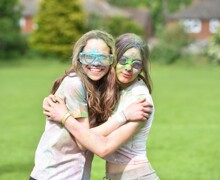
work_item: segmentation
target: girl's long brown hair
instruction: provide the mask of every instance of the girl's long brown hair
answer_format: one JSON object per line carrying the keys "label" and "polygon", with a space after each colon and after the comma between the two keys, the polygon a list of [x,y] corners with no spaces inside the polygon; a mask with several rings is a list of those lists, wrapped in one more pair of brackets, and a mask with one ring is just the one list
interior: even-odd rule
{"label": "girl's long brown hair", "polygon": [[[51,91],[54,94],[60,85],[64,78],[70,74],[71,72],[75,72],[84,84],[87,91],[88,97],[89,116],[90,122],[94,122],[95,119],[97,124],[98,125],[106,121],[111,114],[117,102],[118,98],[118,90],[116,86],[116,74],[114,68],[116,64],[115,46],[115,42],[113,37],[109,34],[105,32],[97,30],[93,30],[88,32],[81,37],[76,43],[73,49],[72,60],[72,67],[61,77],[55,81]],[[82,68],[82,66],[78,59],[80,51],[82,52],[87,43],[88,39],[101,39],[107,44],[110,49],[110,52],[113,56],[114,61],[110,68],[109,72],[100,80],[96,83],[87,77]]]}
{"label": "girl's long brown hair", "polygon": [[127,50],[131,48],[135,48],[139,50],[143,61],[142,73],[139,74],[139,77],[144,81],[148,88],[150,93],[152,92],[152,83],[149,72],[148,68],[149,64],[149,52],[147,44],[143,41],[141,37],[133,33],[125,33],[117,38],[116,41],[116,49],[117,59],[119,60]]}

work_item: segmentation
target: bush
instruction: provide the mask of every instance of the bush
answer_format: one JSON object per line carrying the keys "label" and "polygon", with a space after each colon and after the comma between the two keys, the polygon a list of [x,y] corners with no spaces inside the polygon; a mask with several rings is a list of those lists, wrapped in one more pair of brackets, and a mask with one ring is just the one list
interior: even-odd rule
{"label": "bush", "polygon": [[178,24],[170,24],[165,27],[165,29],[161,30],[157,37],[158,38],[158,42],[153,48],[151,52],[151,56],[152,60],[158,61],[165,64],[170,64],[175,62],[181,55],[182,48],[190,43],[191,39],[185,32],[182,26]]}
{"label": "bush", "polygon": [[27,47],[26,41],[25,37],[23,37],[20,31],[20,28],[18,23],[21,16],[21,11],[20,7],[17,3],[17,0],[3,0],[1,1],[0,2],[0,10],[1,14],[0,19],[1,28],[0,33],[0,58],[3,59],[7,59],[12,57],[17,56],[25,52]]}
{"label": "bush", "polygon": [[105,18],[99,16],[95,14],[92,14],[88,19],[87,26],[88,30],[94,29],[98,29],[106,31],[113,35],[115,37],[116,37],[124,33],[130,32],[135,33],[141,36],[144,36],[144,29],[142,28],[136,23],[130,19],[129,18],[117,16]]}
{"label": "bush", "polygon": [[211,37],[209,41],[207,50],[207,54],[210,60],[213,64],[215,64],[219,65],[220,63],[220,29],[219,29],[216,34],[215,34]]}
{"label": "bush", "polygon": [[136,23],[130,19],[128,18],[116,16],[104,20],[104,26],[106,27],[107,31],[111,32],[112,35],[116,37],[122,34],[127,33],[135,33],[141,36],[144,36],[144,29],[142,28]]}
{"label": "bush", "polygon": [[157,45],[152,49],[151,54],[151,59],[159,62],[163,64],[171,64],[175,62],[180,56],[180,51],[178,47],[174,45],[170,44],[162,43],[159,44],[161,45]]}
{"label": "bush", "polygon": [[46,55],[52,55],[57,57],[63,60],[67,60],[71,57],[72,53],[73,44],[81,37],[85,30],[85,25],[84,20],[86,16],[82,8],[82,0],[76,0],[72,1],[64,0],[66,1],[54,0],[49,0],[45,1],[41,1],[40,10],[36,17],[37,29],[32,33],[29,41],[32,48],[34,48],[39,51]]}

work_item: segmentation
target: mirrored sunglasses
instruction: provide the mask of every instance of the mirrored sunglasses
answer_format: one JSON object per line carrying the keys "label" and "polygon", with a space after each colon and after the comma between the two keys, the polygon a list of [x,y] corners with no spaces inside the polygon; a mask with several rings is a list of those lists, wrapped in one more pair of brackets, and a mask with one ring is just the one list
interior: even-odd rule
{"label": "mirrored sunglasses", "polygon": [[137,59],[133,59],[123,56],[119,59],[118,63],[122,65],[131,64],[132,68],[138,69],[138,70],[142,69],[142,67],[143,65],[141,60]]}

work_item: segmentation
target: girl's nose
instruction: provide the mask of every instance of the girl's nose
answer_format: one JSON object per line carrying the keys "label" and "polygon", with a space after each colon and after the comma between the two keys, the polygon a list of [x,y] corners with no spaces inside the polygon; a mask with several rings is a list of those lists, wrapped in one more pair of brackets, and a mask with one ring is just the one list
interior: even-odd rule
{"label": "girl's nose", "polygon": [[132,69],[132,65],[130,64],[126,64],[125,66],[125,70],[130,71]]}

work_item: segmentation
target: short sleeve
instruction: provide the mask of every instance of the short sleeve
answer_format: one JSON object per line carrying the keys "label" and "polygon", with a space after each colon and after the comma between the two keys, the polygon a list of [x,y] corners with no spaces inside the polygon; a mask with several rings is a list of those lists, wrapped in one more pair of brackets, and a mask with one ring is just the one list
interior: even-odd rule
{"label": "short sleeve", "polygon": [[133,97],[137,98],[135,99],[137,100],[142,98],[146,98],[146,101],[152,104],[153,105],[152,112],[149,118],[148,118],[146,126],[147,130],[146,132],[149,132],[150,128],[151,127],[154,115],[155,109],[153,101],[151,94],[150,94],[148,89],[146,85],[142,82],[140,82],[139,86],[134,87],[132,90]]}
{"label": "short sleeve", "polygon": [[57,92],[56,93],[59,97],[63,99],[66,98],[66,103],[67,107],[74,118],[88,117],[87,95],[85,88],[81,81],[78,77],[74,76],[67,76],[63,81],[60,86]]}
{"label": "short sleeve", "polygon": [[146,86],[138,86],[132,89],[132,94],[134,98],[135,96],[136,100],[138,100],[144,98],[146,98],[146,102],[147,101],[153,104],[153,101],[148,89],[147,88]]}

